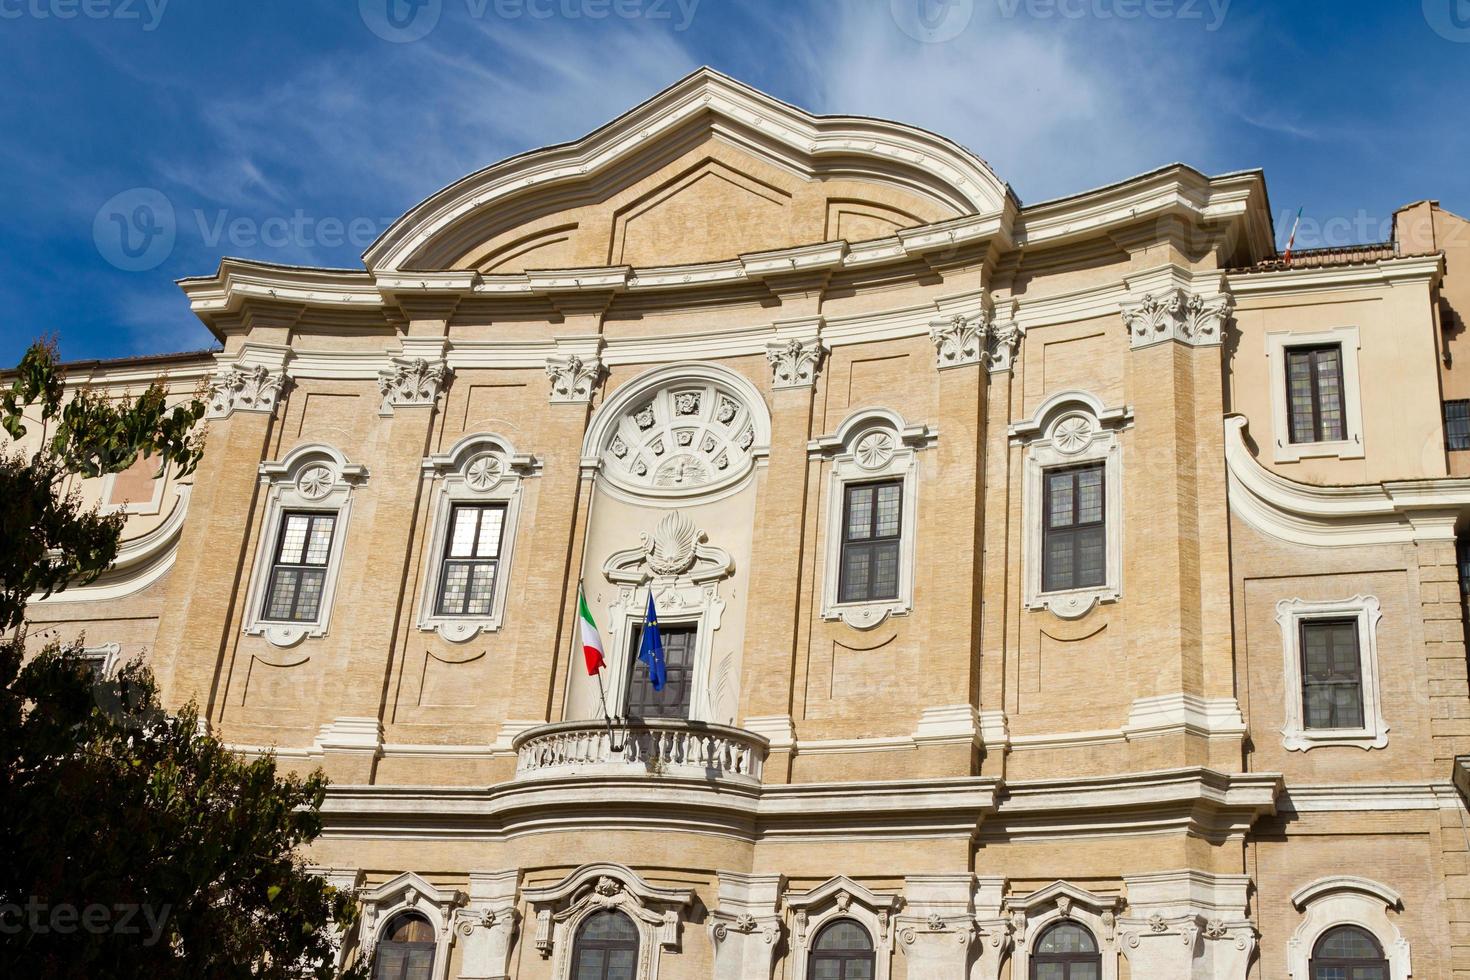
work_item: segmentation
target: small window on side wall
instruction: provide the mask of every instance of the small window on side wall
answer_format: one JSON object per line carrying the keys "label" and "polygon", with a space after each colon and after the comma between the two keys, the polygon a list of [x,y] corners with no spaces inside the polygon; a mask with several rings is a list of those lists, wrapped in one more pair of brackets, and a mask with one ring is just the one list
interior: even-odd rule
{"label": "small window on side wall", "polygon": [[1451,451],[1461,451],[1470,450],[1470,399],[1444,401],[1444,422],[1447,449]]}
{"label": "small window on side wall", "polygon": [[1357,619],[1307,619],[1300,622],[1302,670],[1303,721],[1304,728],[1316,730],[1359,729],[1363,726],[1362,670]]}
{"label": "small window on side wall", "polygon": [[1311,963],[1311,980],[1389,980],[1389,965],[1377,941],[1366,930],[1353,926],[1339,926],[1326,932],[1317,944]]}
{"label": "small window on side wall", "polygon": [[1343,388],[1342,349],[1340,343],[1286,348],[1287,387],[1290,439],[1292,443],[1336,442],[1346,438],[1346,429]]}
{"label": "small window on side wall", "polygon": [[1286,695],[1284,707],[1283,744],[1288,750],[1303,751],[1325,745],[1354,746],[1369,749],[1387,746],[1389,727],[1382,714],[1375,632],[1381,616],[1379,600],[1373,596],[1359,595],[1340,600],[1317,601],[1294,598],[1277,602],[1277,621],[1282,631]]}

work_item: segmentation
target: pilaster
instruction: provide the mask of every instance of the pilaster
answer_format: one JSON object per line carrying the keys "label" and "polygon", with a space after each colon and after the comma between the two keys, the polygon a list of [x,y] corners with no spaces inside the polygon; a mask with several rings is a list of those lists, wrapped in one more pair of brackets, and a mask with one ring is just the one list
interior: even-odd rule
{"label": "pilaster", "polygon": [[518,925],[518,912],[516,906],[519,872],[513,869],[493,872],[471,872],[466,906],[456,911],[454,919],[462,950],[458,980],[509,980],[511,951]]}
{"label": "pilaster", "polygon": [[710,931],[714,949],[714,980],[771,980],[783,931],[779,906],[785,876],[777,874],[761,875],[719,871],[719,907],[710,913]]}

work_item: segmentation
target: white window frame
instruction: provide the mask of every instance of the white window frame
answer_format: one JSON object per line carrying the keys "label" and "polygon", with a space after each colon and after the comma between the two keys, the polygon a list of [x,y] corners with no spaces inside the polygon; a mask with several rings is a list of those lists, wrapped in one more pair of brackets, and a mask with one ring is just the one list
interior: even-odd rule
{"label": "white window frame", "polygon": [[[1293,462],[1313,458],[1358,459],[1364,456],[1359,360],[1360,334],[1358,326],[1342,326],[1318,331],[1274,331],[1266,334],[1266,349],[1270,379],[1274,440],[1273,457],[1276,462]],[[1293,443],[1290,438],[1289,413],[1287,390],[1286,348],[1340,344],[1343,382],[1343,406],[1345,439],[1332,441]]]}
{"label": "white window frame", "polygon": [[[919,451],[935,444],[937,432],[924,424],[910,425],[897,412],[879,408],[858,411],[843,421],[834,434],[809,442],[808,458],[828,461],[825,547],[821,616],[828,621],[840,620],[853,629],[866,630],[876,628],[890,616],[905,616],[913,610],[919,481]],[[902,507],[899,549],[899,586],[894,599],[841,602],[839,596],[846,489],[849,485],[897,479],[901,480]]]}
{"label": "white window frame", "polygon": [[[435,632],[450,642],[464,643],[483,632],[497,632],[503,625],[523,490],[523,479],[538,473],[540,464],[533,456],[517,453],[510,441],[492,433],[476,433],[460,439],[447,453],[426,457],[422,470],[436,484],[429,527],[417,628],[424,632]],[[456,504],[499,504],[505,506],[499,558],[490,614],[483,616],[448,616],[437,613],[450,517]]]}
{"label": "white window frame", "polygon": [[[1023,448],[1023,538],[1022,547],[1024,603],[1029,610],[1048,610],[1064,620],[1085,616],[1096,604],[1118,602],[1123,592],[1123,511],[1124,456],[1120,432],[1132,424],[1132,409],[1127,407],[1107,409],[1097,397],[1082,391],[1065,391],[1046,398],[1032,418],[1010,426],[1011,443]],[[1045,473],[1050,469],[1067,468],[1098,462],[1104,463],[1106,567],[1102,585],[1047,592],[1043,587]]]}
{"label": "white window frame", "polygon": [[1289,941],[1287,947],[1287,967],[1290,980],[1310,980],[1310,961],[1316,944],[1324,933],[1338,926],[1354,926],[1369,932],[1378,942],[1388,962],[1390,980],[1409,980],[1412,974],[1409,945],[1387,913],[1389,909],[1402,909],[1402,899],[1396,891],[1370,879],[1345,875],[1322,878],[1300,888],[1291,897],[1292,905],[1304,915]]}
{"label": "white window frame", "polygon": [[[353,492],[367,477],[366,467],[350,463],[341,452],[325,444],[310,444],[295,448],[280,461],[260,464],[260,482],[268,487],[247,601],[244,631],[247,635],[262,636],[275,647],[290,647],[309,637],[318,639],[328,633],[333,598],[341,569]],[[288,511],[336,516],[317,617],[311,622],[280,622],[267,619],[264,614],[283,515]]]}
{"label": "white window frame", "polygon": [[903,904],[900,895],[892,893],[876,893],[846,876],[837,876],[804,893],[787,894],[782,904],[794,915],[790,945],[792,968],[790,976],[804,980],[808,975],[811,946],[826,924],[839,919],[852,919],[866,929],[873,944],[875,959],[874,980],[889,980],[893,955],[896,926],[895,917]]}
{"label": "white window frame", "polygon": [[121,658],[121,645],[115,641],[103,644],[84,646],[77,653],[78,659],[91,664],[95,664],[96,675],[98,680],[112,679]]}
{"label": "white window frame", "polygon": [[384,930],[400,912],[420,913],[430,922],[434,930],[436,948],[432,970],[433,980],[447,980],[455,932],[455,910],[466,904],[467,896],[460,890],[438,888],[413,872],[404,872],[389,881],[359,894],[363,908],[360,928],[362,957],[370,968]]}
{"label": "white window frame", "polygon": [[[1284,746],[1291,751],[1304,751],[1323,746],[1355,746],[1366,750],[1384,748],[1388,743],[1389,727],[1382,714],[1376,635],[1381,615],[1380,602],[1375,596],[1359,594],[1343,600],[1313,601],[1297,598],[1284,599],[1277,603],[1277,622],[1282,631],[1285,687],[1287,698],[1282,734]],[[1300,661],[1300,624],[1311,619],[1340,619],[1351,618],[1357,620],[1364,726],[1351,729],[1307,729],[1303,717],[1303,684]]]}
{"label": "white window frame", "polygon": [[659,976],[660,959],[665,952],[678,953],[681,949],[681,929],[694,901],[693,889],[655,887],[629,868],[608,861],[580,866],[556,884],[522,890],[522,898],[530,907],[535,920],[534,946],[543,958],[552,958],[552,980],[569,980],[576,935],[583,921],[595,912],[612,909],[622,912],[632,920],[639,934],[638,966],[634,975],[640,980],[651,980]]}

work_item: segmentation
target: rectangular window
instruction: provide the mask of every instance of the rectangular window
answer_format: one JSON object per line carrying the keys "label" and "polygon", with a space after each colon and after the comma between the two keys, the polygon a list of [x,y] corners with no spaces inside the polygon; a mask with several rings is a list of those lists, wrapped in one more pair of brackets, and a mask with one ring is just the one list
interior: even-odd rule
{"label": "rectangular window", "polygon": [[451,512],[440,575],[440,586],[437,613],[442,616],[487,616],[491,614],[498,570],[504,521],[506,509],[504,504],[455,504]]}
{"label": "rectangular window", "polygon": [[892,600],[899,596],[899,567],[902,526],[902,480],[851,484],[845,486],[845,495],[838,599],[839,603]]}
{"label": "rectangular window", "polygon": [[271,574],[263,619],[281,622],[315,622],[318,617],[337,515],[330,513],[287,513],[283,514]]}
{"label": "rectangular window", "polygon": [[1444,419],[1447,448],[1452,451],[1470,450],[1470,400],[1452,400],[1444,402]]}
{"label": "rectangular window", "polygon": [[1286,348],[1287,391],[1290,437],[1291,443],[1333,442],[1346,439],[1343,390],[1342,353],[1340,343],[1307,347]]}
{"label": "rectangular window", "polygon": [[1049,592],[1103,586],[1106,580],[1106,547],[1104,463],[1097,463],[1084,466],[1049,470],[1044,473],[1043,528],[1043,591]]}
{"label": "rectangular window", "polygon": [[1301,621],[1300,630],[1303,712],[1303,724],[1306,729],[1358,729],[1363,728],[1362,670],[1357,619],[1312,619]]}
{"label": "rectangular window", "polygon": [[659,627],[666,668],[665,684],[662,691],[655,691],[650,682],[647,665],[637,659],[642,636],[641,626],[633,631],[630,655],[630,672],[627,702],[627,716],[636,719],[672,718],[685,719],[689,718],[697,631],[695,625],[670,625]]}

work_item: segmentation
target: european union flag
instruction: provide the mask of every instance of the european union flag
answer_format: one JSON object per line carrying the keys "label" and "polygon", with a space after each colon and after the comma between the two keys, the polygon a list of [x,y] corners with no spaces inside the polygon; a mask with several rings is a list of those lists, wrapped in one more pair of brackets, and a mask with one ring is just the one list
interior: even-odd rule
{"label": "european union flag", "polygon": [[652,687],[656,691],[663,691],[666,679],[666,668],[664,651],[652,594],[650,590],[642,632],[638,657],[646,666]]}

